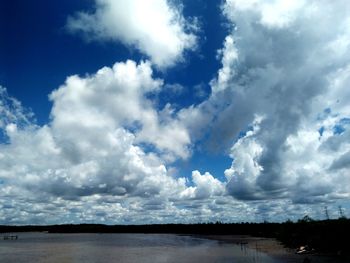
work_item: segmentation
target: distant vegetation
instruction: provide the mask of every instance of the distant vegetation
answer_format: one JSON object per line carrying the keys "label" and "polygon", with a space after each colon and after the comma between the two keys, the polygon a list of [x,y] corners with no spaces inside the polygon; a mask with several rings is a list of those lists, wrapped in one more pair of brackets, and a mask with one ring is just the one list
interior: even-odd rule
{"label": "distant vegetation", "polygon": [[165,224],[143,225],[111,225],[91,224],[69,225],[31,226],[0,226],[0,233],[17,232],[42,231],[46,231],[50,233],[164,233],[185,234],[208,235],[249,235],[261,237],[269,237],[278,239],[286,246],[292,248],[296,248],[302,245],[306,245],[311,248],[315,249],[316,253],[327,253],[340,255],[346,257],[350,257],[350,243],[348,239],[350,236],[350,220],[343,217],[336,220],[327,220],[317,221],[307,216],[296,222],[289,221],[282,223],[271,223],[267,222],[261,223],[224,223],[218,222],[214,223],[194,224]]}

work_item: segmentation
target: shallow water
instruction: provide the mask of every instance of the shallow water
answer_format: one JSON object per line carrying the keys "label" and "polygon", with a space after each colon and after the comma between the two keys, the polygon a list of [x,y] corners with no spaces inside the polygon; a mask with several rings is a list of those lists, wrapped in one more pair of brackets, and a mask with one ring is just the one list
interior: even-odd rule
{"label": "shallow water", "polygon": [[168,234],[57,234],[35,233],[18,233],[19,240],[0,240],[0,262],[37,263],[73,263],[77,262],[92,263],[104,263],[108,262],[129,263],[158,263],[162,262],[173,263],[178,262],[225,263],[279,263],[276,260],[258,251],[238,245],[225,243],[217,241],[198,238],[190,236],[184,236]]}

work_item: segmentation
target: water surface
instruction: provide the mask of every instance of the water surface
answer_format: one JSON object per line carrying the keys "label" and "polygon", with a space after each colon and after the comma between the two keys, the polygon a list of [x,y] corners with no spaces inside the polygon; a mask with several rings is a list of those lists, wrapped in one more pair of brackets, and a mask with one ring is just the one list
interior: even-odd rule
{"label": "water surface", "polygon": [[163,262],[172,263],[185,263],[190,262],[213,263],[279,263],[267,255],[244,246],[199,238],[191,236],[186,236],[167,234],[58,234],[36,233],[18,233],[19,240],[0,240],[0,262],[34,263],[74,263],[78,262],[91,263],[104,263],[108,262],[129,263],[159,263]]}

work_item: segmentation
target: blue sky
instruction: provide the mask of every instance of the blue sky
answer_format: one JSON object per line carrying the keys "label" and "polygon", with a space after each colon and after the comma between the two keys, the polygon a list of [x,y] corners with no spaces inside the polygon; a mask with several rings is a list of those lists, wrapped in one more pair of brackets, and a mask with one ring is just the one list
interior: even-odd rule
{"label": "blue sky", "polygon": [[345,1],[285,1],[275,0],[177,1],[153,0],[147,3],[139,0],[125,1],[98,0],[84,1],[17,1],[2,1],[0,8],[0,120],[1,138],[0,150],[1,224],[26,224],[98,222],[107,223],[249,221],[298,219],[306,214],[316,218],[324,218],[323,206],[328,206],[332,216],[336,218],[339,204],[347,211],[350,194],[348,187],[350,163],[349,108],[350,9]]}
{"label": "blue sky", "polygon": [[[86,42],[76,35],[68,32],[66,28],[66,21],[68,16],[82,10],[93,10],[94,1],[63,1],[59,2],[35,1],[31,3],[20,1],[5,1],[2,5],[1,27],[2,25],[1,76],[2,84],[7,87],[11,94],[33,109],[37,117],[38,122],[42,124],[47,122],[51,107],[46,96],[64,82],[67,76],[75,74],[83,75],[94,72],[104,66],[112,66],[115,62],[130,59],[138,61],[147,57],[136,50],[117,42]],[[169,83],[181,84],[190,90],[197,85],[202,85],[209,92],[208,82],[215,77],[215,72],[220,66],[220,62],[216,58],[216,52],[221,46],[227,31],[222,25],[225,21],[224,17],[220,16],[220,4],[214,1],[210,2],[196,0],[190,1],[184,5],[183,13],[187,16],[194,16],[199,17],[201,26],[199,34],[203,36],[198,52],[187,54],[188,62],[182,63],[165,72],[156,72],[156,76],[165,77]],[[174,102],[184,105],[189,105],[200,101],[192,95],[195,93],[190,91]],[[36,89],[24,88],[29,84]],[[168,99],[173,99],[173,95],[166,94]],[[214,37],[204,39],[207,34]]]}

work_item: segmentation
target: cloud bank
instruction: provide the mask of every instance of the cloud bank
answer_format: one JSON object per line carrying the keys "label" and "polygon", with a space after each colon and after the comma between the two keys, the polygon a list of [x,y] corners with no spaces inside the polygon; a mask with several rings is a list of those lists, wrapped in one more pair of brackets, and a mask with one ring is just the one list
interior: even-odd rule
{"label": "cloud bank", "polygon": [[[222,5],[222,13],[231,28],[217,54],[222,64],[211,83],[211,95],[200,104],[178,110],[169,103],[160,108],[155,99],[164,88],[178,93],[183,87],[176,83],[169,84],[153,75],[152,63],[161,68],[169,67],[184,58],[184,52],[194,47],[196,38],[189,28],[179,9],[165,1],[150,1],[147,5],[141,1],[97,1],[94,13],[78,13],[68,19],[68,27],[74,32],[82,32],[89,40],[118,41],[136,48],[150,57],[151,61],[136,62],[131,60],[116,63],[84,77],[76,75],[71,76],[49,96],[53,105],[48,124],[41,126],[36,125],[33,114],[16,100],[8,95],[5,88],[0,88],[0,130],[4,139],[0,147],[0,223],[13,224],[74,222],[129,223],[233,221],[254,221],[296,219],[306,214],[318,218],[322,218],[324,204],[337,205],[349,201],[350,167],[350,63],[350,9],[345,1],[293,1],[227,0]],[[189,175],[179,174],[177,165],[179,160],[191,161],[191,154],[199,148],[205,151],[223,152],[232,158],[232,163],[223,173],[227,181],[219,180],[218,174],[195,170]]]}
{"label": "cloud bank", "polygon": [[[223,110],[213,126],[213,140],[221,137],[224,144],[234,141],[229,154],[233,160],[231,167],[224,172],[228,179],[227,189],[235,197],[241,199],[262,199],[289,198],[294,202],[325,202],[339,198],[349,198],[350,192],[345,186],[349,184],[350,180],[344,165],[350,146],[347,134],[348,130],[349,107],[346,101],[349,96],[348,81],[349,60],[350,56],[349,45],[349,20],[350,10],[344,1],[335,2],[319,1],[243,1],[229,0],[223,5],[222,10],[232,24],[232,32],[226,39],[221,53],[223,65],[213,85],[212,104],[224,94],[229,105]],[[337,140],[336,149],[328,146]]]}
{"label": "cloud bank", "polygon": [[[184,211],[176,205],[191,199],[202,200],[225,194],[225,189],[222,183],[209,174],[202,175],[194,171],[192,187],[188,185],[188,180],[172,173],[167,167],[174,160],[189,157],[190,138],[187,130],[169,105],[159,111],[150,98],[150,94],[161,92],[163,81],[152,77],[152,70],[149,62],[136,63],[130,60],[126,62],[116,63],[112,68],[104,67],[95,74],[83,77],[77,75],[68,77],[65,83],[49,95],[53,104],[50,123],[40,127],[30,121],[28,111],[24,108],[2,88],[1,112],[7,117],[2,120],[1,128],[9,142],[0,146],[0,183],[2,188],[1,199],[3,222],[14,223],[45,221],[45,215],[50,208],[55,213],[62,209],[70,211],[61,212],[65,222],[76,222],[80,220],[75,214],[83,220],[89,220],[90,216],[85,214],[84,210],[89,202],[94,204],[88,209],[95,213],[102,213],[102,221],[113,217],[120,222],[141,222],[140,217],[143,212],[150,222],[166,220],[160,214],[178,213],[179,218]],[[22,208],[12,214],[8,211],[17,209],[21,200],[39,207],[40,215],[36,215],[36,209],[25,209],[24,215]],[[160,213],[159,218],[147,215],[148,210],[156,210]],[[90,220],[98,220],[98,215],[93,214]],[[52,217],[48,220],[58,220]]]}
{"label": "cloud bank", "polygon": [[70,17],[67,22],[68,29],[72,32],[83,33],[88,40],[98,40],[117,41],[129,46],[135,47],[150,58],[154,64],[160,68],[164,68],[172,66],[176,63],[182,61],[185,51],[195,49],[197,39],[194,33],[196,27],[194,21],[188,21],[181,15],[181,8],[170,3],[166,0],[152,0],[148,1],[136,0],[123,0],[119,1],[107,0],[96,0],[96,7],[93,13],[84,12],[82,11]]}

